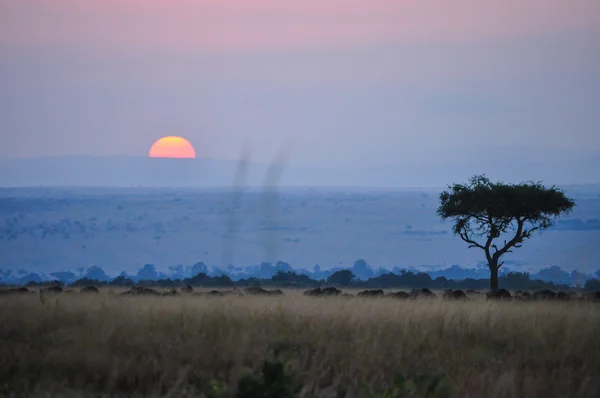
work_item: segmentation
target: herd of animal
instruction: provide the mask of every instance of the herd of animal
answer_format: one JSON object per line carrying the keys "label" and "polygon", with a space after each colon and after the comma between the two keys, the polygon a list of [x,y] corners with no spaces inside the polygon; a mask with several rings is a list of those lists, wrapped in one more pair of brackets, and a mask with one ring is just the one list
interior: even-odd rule
{"label": "herd of animal", "polygon": [[[561,291],[557,292],[548,289],[544,289],[532,292],[521,290],[512,293],[505,289],[494,290],[485,293],[470,289],[465,291],[448,289],[439,294],[441,298],[447,300],[467,300],[485,296],[489,300],[515,300],[519,301],[528,300],[590,301],[600,302],[600,291],[590,292]],[[248,287],[242,290],[235,287],[229,290],[215,290],[195,292],[193,286],[185,285],[178,290],[174,288],[168,291],[158,291],[149,287],[135,286],[126,291],[117,294],[112,290],[107,291],[109,295],[133,296],[176,296],[185,295],[211,297],[252,295],[257,296],[281,296],[285,293],[278,289],[267,290],[261,287]],[[409,292],[403,291],[388,293],[381,289],[364,290],[355,295],[342,291],[335,287],[326,287],[307,290],[302,294],[313,297],[384,297],[403,300],[428,299],[439,297],[436,293],[427,288],[413,289]],[[76,293],[75,289],[64,289],[59,286],[50,286],[38,290],[38,294],[65,294]],[[0,290],[0,294],[4,295],[13,294],[35,294],[36,290],[31,290],[26,287],[6,289]],[[100,289],[95,286],[87,286],[79,289],[80,294],[100,294]]]}

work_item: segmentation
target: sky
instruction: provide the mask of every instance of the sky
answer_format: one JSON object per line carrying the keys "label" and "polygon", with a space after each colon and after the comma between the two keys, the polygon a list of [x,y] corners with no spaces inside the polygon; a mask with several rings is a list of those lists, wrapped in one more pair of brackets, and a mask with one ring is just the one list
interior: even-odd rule
{"label": "sky", "polygon": [[573,153],[600,153],[600,2],[596,0],[418,0],[305,0],[296,2],[275,0],[0,0],[0,160],[65,155],[146,156],[153,141],[165,135],[182,135],[193,144],[198,156],[219,159],[235,159],[248,147],[253,160],[267,162],[285,152],[294,164],[336,168],[378,167],[403,161],[417,165],[429,156],[450,161],[454,155],[506,147],[542,148]]}

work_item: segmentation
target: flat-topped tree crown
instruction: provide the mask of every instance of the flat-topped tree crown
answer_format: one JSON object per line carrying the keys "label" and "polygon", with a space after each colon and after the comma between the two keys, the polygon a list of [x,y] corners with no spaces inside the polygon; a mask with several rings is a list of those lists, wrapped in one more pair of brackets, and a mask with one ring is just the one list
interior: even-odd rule
{"label": "flat-topped tree crown", "polygon": [[[507,184],[500,182],[493,183],[484,174],[471,177],[468,184],[454,184],[440,194],[440,205],[436,213],[444,220],[449,219],[454,221],[453,232],[469,244],[469,248],[475,247],[484,250],[491,274],[490,282],[492,289],[498,289],[498,269],[504,264],[498,261],[503,254],[511,252],[511,249],[521,247],[524,240],[530,238],[535,231],[541,231],[549,228],[555,218],[572,210],[575,204],[573,200],[567,197],[563,191],[553,186],[549,188],[538,182],[532,182],[516,184]],[[509,234],[502,244],[498,245],[495,240],[505,234]]]}

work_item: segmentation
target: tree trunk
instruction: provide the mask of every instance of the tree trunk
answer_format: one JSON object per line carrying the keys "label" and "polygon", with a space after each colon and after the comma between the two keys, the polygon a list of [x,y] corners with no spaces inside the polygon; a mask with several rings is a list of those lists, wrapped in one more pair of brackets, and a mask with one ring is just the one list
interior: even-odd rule
{"label": "tree trunk", "polygon": [[492,262],[489,264],[490,274],[490,289],[493,290],[497,290],[498,288],[498,270],[499,268],[497,262]]}

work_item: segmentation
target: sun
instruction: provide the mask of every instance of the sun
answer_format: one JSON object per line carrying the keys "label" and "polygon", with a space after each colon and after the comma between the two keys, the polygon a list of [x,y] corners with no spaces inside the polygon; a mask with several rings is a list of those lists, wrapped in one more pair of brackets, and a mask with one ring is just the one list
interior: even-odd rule
{"label": "sun", "polygon": [[167,136],[159,139],[151,146],[149,153],[149,157],[154,158],[195,158],[196,154],[194,149],[190,142],[184,138],[176,136]]}

